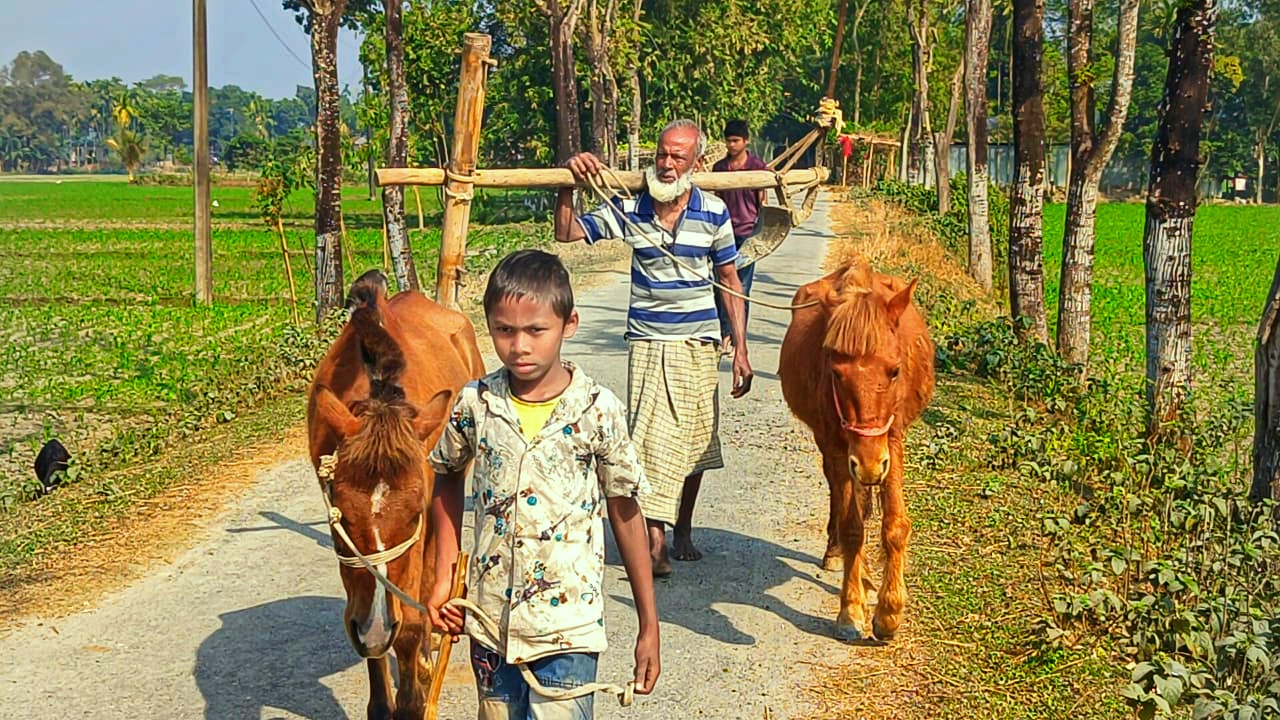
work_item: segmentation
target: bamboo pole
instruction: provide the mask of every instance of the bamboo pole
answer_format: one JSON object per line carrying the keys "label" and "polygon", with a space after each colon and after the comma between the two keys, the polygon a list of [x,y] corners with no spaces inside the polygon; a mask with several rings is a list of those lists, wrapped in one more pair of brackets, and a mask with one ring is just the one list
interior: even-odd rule
{"label": "bamboo pole", "polygon": [[487,34],[465,33],[464,38],[458,98],[455,115],[453,153],[445,189],[444,216],[437,277],[436,302],[451,308],[458,307],[458,294],[465,257],[466,236],[474,187],[469,177],[475,174],[483,113],[486,81],[491,39]]}
{"label": "bamboo pole", "polygon": [[300,324],[300,318],[297,305],[297,299],[296,290],[286,237],[281,220],[278,216],[276,222],[277,229],[279,233],[282,253],[289,287],[293,319],[295,324]]}
{"label": "bamboo pole", "polygon": [[[590,183],[578,183],[567,168],[495,168],[474,171],[474,187],[499,188],[530,188],[555,189],[574,186],[589,189]],[[695,172],[691,181],[699,188],[710,191],[745,189],[768,189],[778,186],[779,175],[767,170],[729,172]],[[375,171],[378,185],[396,185],[440,186],[446,182],[445,170],[437,168],[382,168]],[[781,175],[783,186],[801,186],[826,181],[831,173],[824,167],[789,170]],[[609,185],[620,186],[632,191],[645,189],[644,172],[616,171],[606,175]],[[452,204],[446,196],[446,213]]]}
{"label": "bamboo pole", "polygon": [[415,184],[412,189],[415,199],[417,214],[418,228],[421,232],[424,228],[424,216],[422,203],[418,187]]}
{"label": "bamboo pole", "polygon": [[[426,707],[425,720],[437,720],[439,698],[445,678],[453,644],[457,642],[455,638],[446,635],[443,639],[436,659],[433,664],[431,677],[426,696]],[[469,563],[469,555],[463,551],[459,555],[455,566],[450,595],[451,599],[465,596],[467,571]]]}
{"label": "bamboo pole", "polygon": [[[352,273],[356,272],[349,249],[349,240],[346,229],[345,216],[340,219],[341,245],[345,261],[344,268],[344,277],[347,269],[350,269]],[[343,283],[345,286],[345,277]]]}
{"label": "bamboo pole", "polygon": [[384,218],[382,225],[382,239],[383,261],[383,270],[384,274],[390,274],[391,258],[389,238],[386,222]]}

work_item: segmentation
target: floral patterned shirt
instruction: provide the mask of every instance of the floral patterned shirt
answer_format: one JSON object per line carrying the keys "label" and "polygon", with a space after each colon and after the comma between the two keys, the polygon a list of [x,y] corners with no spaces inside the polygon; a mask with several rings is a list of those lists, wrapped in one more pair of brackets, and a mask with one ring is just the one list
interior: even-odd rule
{"label": "floral patterned shirt", "polygon": [[567,362],[572,378],[551,417],[530,443],[526,441],[510,398],[505,368],[464,386],[430,461],[437,473],[459,472],[473,460],[473,496],[475,539],[468,575],[469,598],[497,621],[503,636],[493,638],[470,616],[465,627],[470,636],[515,664],[562,652],[603,652],[607,645],[603,615],[604,545],[603,522],[606,497],[635,496],[650,490],[627,429],[626,409],[617,397]]}

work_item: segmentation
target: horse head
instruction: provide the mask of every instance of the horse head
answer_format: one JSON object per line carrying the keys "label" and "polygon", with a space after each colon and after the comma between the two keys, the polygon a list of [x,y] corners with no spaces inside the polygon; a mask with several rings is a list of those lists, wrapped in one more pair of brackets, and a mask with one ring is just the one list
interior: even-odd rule
{"label": "horse head", "polygon": [[819,388],[820,393],[828,394],[848,447],[849,469],[855,480],[864,485],[877,485],[884,481],[890,470],[890,436],[902,434],[903,420],[900,410],[903,395],[906,353],[899,340],[898,324],[909,304],[917,281],[906,282],[885,276],[876,276],[865,263],[855,263],[821,300],[829,318],[823,344],[830,371],[830,388]]}
{"label": "horse head", "polygon": [[327,386],[316,385],[312,394],[311,420],[330,429],[337,442],[332,461],[321,477],[330,510],[331,535],[340,561],[340,573],[347,597],[343,625],[357,653],[370,659],[384,656],[392,646],[405,614],[397,597],[389,591],[357,560],[356,552],[367,557],[380,574],[415,598],[422,584],[424,552],[430,537],[429,508],[433,477],[425,461],[424,441],[444,422],[450,409],[452,392],[440,391],[418,408],[406,398],[403,384],[404,358],[395,339],[385,326],[376,301],[355,309],[340,341],[356,342],[368,384],[368,397],[344,401]]}

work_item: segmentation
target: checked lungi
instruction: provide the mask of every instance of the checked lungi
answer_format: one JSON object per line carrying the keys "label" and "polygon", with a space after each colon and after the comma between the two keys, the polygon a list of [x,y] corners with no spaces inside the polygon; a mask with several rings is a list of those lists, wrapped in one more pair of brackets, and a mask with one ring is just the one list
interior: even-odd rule
{"label": "checked lungi", "polygon": [[651,340],[632,340],[629,349],[628,386],[629,428],[653,492],[638,497],[645,518],[675,524],[685,478],[702,471],[724,467],[718,435],[718,373],[719,353],[716,344],[694,340],[673,341]]}

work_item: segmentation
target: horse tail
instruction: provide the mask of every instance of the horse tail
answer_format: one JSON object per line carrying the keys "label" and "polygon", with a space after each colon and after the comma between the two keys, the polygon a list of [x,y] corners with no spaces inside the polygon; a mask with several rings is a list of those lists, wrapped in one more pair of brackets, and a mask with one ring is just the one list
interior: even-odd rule
{"label": "horse tail", "polygon": [[385,328],[383,311],[388,285],[386,275],[375,269],[366,272],[354,282],[349,291],[346,306],[351,312],[350,323],[356,331],[363,363],[370,380],[370,399],[394,402],[404,399],[404,392],[399,382],[405,368],[405,358],[399,345]]}

